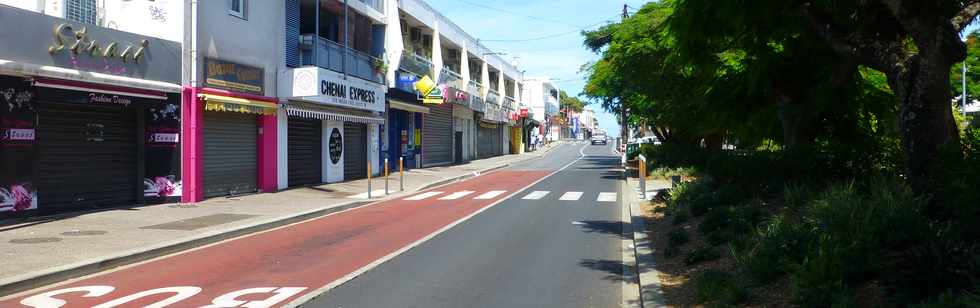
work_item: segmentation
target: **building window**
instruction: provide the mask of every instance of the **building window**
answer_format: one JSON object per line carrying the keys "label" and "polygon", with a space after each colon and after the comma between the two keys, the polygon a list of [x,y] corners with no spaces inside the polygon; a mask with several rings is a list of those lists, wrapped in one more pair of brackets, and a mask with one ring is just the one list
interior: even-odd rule
{"label": "building window", "polygon": [[229,14],[246,20],[247,4],[247,0],[229,0]]}
{"label": "building window", "polygon": [[65,2],[65,18],[68,20],[81,23],[97,24],[97,15],[98,9],[96,0],[69,0]]}

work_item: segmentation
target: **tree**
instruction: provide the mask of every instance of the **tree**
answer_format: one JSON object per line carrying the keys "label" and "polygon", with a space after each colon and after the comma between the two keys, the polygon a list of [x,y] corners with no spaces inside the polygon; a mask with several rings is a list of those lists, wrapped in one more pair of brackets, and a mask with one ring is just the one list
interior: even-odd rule
{"label": "tree", "polygon": [[571,110],[577,112],[581,112],[584,107],[587,103],[575,96],[569,96],[564,90],[560,90],[559,95],[560,109],[565,110]]}

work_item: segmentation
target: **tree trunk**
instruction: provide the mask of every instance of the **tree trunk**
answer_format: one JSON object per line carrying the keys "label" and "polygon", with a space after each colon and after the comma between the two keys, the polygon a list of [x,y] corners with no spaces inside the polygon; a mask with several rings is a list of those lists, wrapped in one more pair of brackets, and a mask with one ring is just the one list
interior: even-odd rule
{"label": "tree trunk", "polygon": [[954,61],[946,57],[935,54],[928,56],[920,54],[910,58],[906,63],[888,76],[900,104],[900,124],[903,148],[906,158],[905,169],[910,185],[919,194],[936,196],[938,182],[941,171],[938,159],[941,150],[945,147],[960,148],[959,136],[952,114],[949,72]]}

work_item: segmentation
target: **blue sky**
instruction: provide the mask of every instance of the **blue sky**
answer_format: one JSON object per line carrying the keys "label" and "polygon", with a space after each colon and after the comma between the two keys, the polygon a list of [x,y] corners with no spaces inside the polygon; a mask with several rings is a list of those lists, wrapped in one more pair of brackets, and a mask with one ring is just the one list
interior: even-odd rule
{"label": "blue sky", "polygon": [[[584,48],[579,30],[588,26],[592,30],[610,21],[618,20],[624,3],[637,9],[648,1],[547,0],[424,0],[446,16],[493,51],[507,53],[503,57],[508,60],[515,60],[522,69],[527,70],[525,77],[548,77],[559,80],[554,83],[571,95],[581,94],[585,75],[578,73],[582,65],[599,57]],[[591,107],[599,113],[600,126],[612,136],[618,136],[619,127],[614,117],[596,104]],[[499,42],[490,40],[516,40],[543,37],[557,35],[547,39],[519,42]]]}

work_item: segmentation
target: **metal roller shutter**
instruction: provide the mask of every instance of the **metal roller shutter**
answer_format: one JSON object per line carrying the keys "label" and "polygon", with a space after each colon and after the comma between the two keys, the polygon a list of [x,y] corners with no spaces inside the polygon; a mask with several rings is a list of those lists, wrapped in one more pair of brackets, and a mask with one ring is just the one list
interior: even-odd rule
{"label": "metal roller shutter", "polygon": [[257,192],[257,119],[255,115],[229,112],[205,112],[204,119],[204,197],[213,197]]}
{"label": "metal roller shutter", "polygon": [[307,185],[322,183],[322,120],[310,119],[295,117],[288,117],[288,136],[287,140],[288,148],[288,187]]}
{"label": "metal roller shutter", "polygon": [[492,139],[494,140],[495,130],[491,128],[484,128],[482,125],[478,125],[478,158],[486,158],[494,156],[493,144]]}
{"label": "metal roller shutter", "polygon": [[344,179],[348,180],[367,178],[367,158],[368,154],[367,147],[367,125],[362,123],[344,122],[344,137],[343,141],[344,151]]}
{"label": "metal roller shutter", "polygon": [[454,134],[452,123],[453,114],[452,109],[452,104],[445,103],[438,106],[430,107],[430,113],[423,115],[422,157],[423,162],[423,166],[451,163],[453,158],[452,147]]}
{"label": "metal roller shutter", "polygon": [[37,131],[38,151],[38,209],[47,212],[135,204],[141,189],[137,173],[139,169],[137,150],[137,121],[135,109],[114,106],[85,105],[40,101],[39,106]]}

